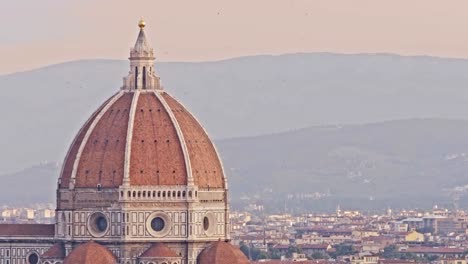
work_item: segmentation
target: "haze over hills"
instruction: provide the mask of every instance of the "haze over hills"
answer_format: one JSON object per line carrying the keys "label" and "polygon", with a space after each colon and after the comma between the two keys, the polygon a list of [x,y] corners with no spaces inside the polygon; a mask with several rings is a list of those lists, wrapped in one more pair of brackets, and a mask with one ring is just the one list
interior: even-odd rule
{"label": "haze over hills", "polygon": [[308,206],[324,209],[335,208],[337,204],[358,208],[383,208],[393,206],[413,208],[419,206],[429,207],[438,203],[447,203],[452,206],[455,198],[461,199],[461,205],[468,206],[467,192],[468,188],[468,141],[466,136],[468,132],[468,121],[432,119],[413,119],[361,125],[314,127],[266,136],[222,140],[218,144],[228,170],[231,188],[238,198],[243,194],[252,197],[256,194],[260,194],[260,200],[272,199],[282,205],[286,196],[290,195],[290,203],[303,208]]}
{"label": "haze over hills", "polygon": [[[344,125],[341,129],[323,125],[368,123],[397,119],[422,118],[465,119],[468,114],[468,60],[427,57],[407,57],[385,54],[364,54],[352,55],[313,53],[238,58],[214,62],[190,63],[158,63],[157,68],[165,87],[190,109],[218,142],[230,175],[231,188],[236,195],[258,193],[257,183],[272,183],[271,190],[283,197],[289,192],[331,197],[337,202],[349,196],[369,201],[395,197],[393,193],[417,193],[421,199],[424,195],[437,196],[436,190],[466,185],[465,162],[453,163],[444,160],[445,155],[456,155],[456,162],[464,158],[467,130],[465,121],[446,121],[439,119],[388,122],[369,125]],[[65,63],[26,72],[0,76],[0,85],[3,89],[0,105],[4,125],[0,131],[0,173],[7,177],[50,177],[52,197],[59,168],[54,165],[37,172],[38,167],[24,169],[41,162],[61,162],[75,134],[90,115],[101,103],[119,89],[122,78],[128,71],[127,61],[105,60],[91,60]],[[14,187],[3,191],[4,195],[18,188]],[[429,183],[420,184],[423,179],[430,179]],[[290,184],[295,180],[304,184]]]}
{"label": "haze over hills", "polygon": [[[468,206],[468,139],[468,121],[432,119],[419,120],[414,119],[361,125],[314,127],[270,135],[221,140],[216,142],[222,157],[228,177],[232,200],[234,205],[241,203],[243,197],[266,202],[269,209],[282,208],[286,201],[291,208],[308,208],[330,210],[340,204],[345,208],[357,208],[361,209],[393,207],[429,207],[435,204],[445,203],[452,207],[453,198],[460,197],[460,206]],[[55,164],[43,164],[12,174],[0,176],[4,184],[0,185],[0,201],[10,203],[54,202],[56,183],[60,168]],[[21,200],[16,201],[18,188],[24,195]],[[23,182],[33,182],[25,187]]]}
{"label": "haze over hills", "polygon": [[[308,126],[347,123],[366,123],[385,120],[420,117],[465,118],[468,114],[468,61],[427,57],[405,57],[394,55],[376,54],[347,55],[321,53],[247,57],[215,62],[193,63],[158,63],[157,68],[167,90],[173,94],[197,116],[215,139],[275,133]],[[66,63],[15,74],[0,76],[0,86],[3,90],[0,100],[0,109],[4,126],[0,131],[1,161],[0,172],[15,171],[43,161],[61,161],[75,134],[86,119],[102,102],[119,89],[121,80],[128,70],[127,61],[92,60]]]}

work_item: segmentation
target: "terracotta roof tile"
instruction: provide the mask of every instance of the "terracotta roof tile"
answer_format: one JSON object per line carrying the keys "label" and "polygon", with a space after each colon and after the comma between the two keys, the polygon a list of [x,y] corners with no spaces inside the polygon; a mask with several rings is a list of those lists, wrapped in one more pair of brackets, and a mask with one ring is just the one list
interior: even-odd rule
{"label": "terracotta roof tile", "polygon": [[[127,142],[127,133],[129,124],[132,101],[136,93],[129,91],[113,102],[111,106],[106,108],[107,102],[97,110],[79,132],[66,157],[61,177],[61,188],[68,188],[74,165],[81,145],[85,144],[78,163],[75,188],[96,188],[99,183],[104,188],[115,188],[120,186],[123,182],[125,162],[125,154],[128,144],[131,144],[130,161],[130,185],[187,185],[187,170],[182,143],[186,145],[194,182],[199,188],[226,188],[221,162],[212,142],[203,128],[194,117],[178,102],[164,91],[158,98],[153,92],[140,92],[136,106],[133,121],[131,142]],[[177,124],[180,128],[184,141],[179,138],[176,128]],[[165,102],[176,119],[172,120],[165,106]],[[82,142],[88,129],[92,129],[86,142]],[[92,121],[96,122],[95,126],[91,128]],[[101,118],[96,121],[98,114]]]}
{"label": "terracotta roof tile", "polygon": [[65,249],[63,244],[61,243],[56,243],[54,245],[41,255],[41,258],[54,259],[63,259],[65,256]]}
{"label": "terracotta roof tile", "polygon": [[96,126],[91,133],[82,153],[77,172],[76,181],[76,187],[88,187],[95,188],[99,183],[103,187],[117,187],[121,185],[123,180],[126,140],[127,131],[129,116],[129,112],[133,96],[131,93],[127,93],[117,100],[106,112],[98,122]]}
{"label": "terracotta roof tile", "polygon": [[54,237],[55,233],[55,224],[0,224],[0,236],[3,237],[31,236],[44,237]]}
{"label": "terracotta roof tile", "polygon": [[253,264],[346,264],[347,262],[334,261],[322,260],[306,260],[302,261],[294,260],[263,260],[261,261],[254,261],[250,263]]}
{"label": "terracotta roof tile", "polygon": [[64,260],[63,264],[116,264],[117,260],[110,250],[104,246],[92,241],[88,242],[80,245],[73,250]]}
{"label": "terracotta roof tile", "polygon": [[221,162],[212,142],[200,124],[190,112],[186,109],[177,101],[168,94],[164,92],[163,96],[174,113],[181,129],[188,149],[195,185],[202,188],[225,188],[224,177]]}
{"label": "terracotta roof tile", "polygon": [[438,247],[409,247],[403,252],[420,253],[426,253],[445,254],[460,254],[464,253],[464,249],[458,248]]}
{"label": "terracotta roof tile", "polygon": [[226,242],[218,241],[219,242],[214,242],[202,251],[198,257],[198,263],[201,264],[249,264],[250,262],[240,249]]}
{"label": "terracotta roof tile", "polygon": [[131,151],[130,168],[130,185],[187,185],[187,180],[186,165],[180,141],[177,135],[176,129],[169,115],[161,103],[153,93],[141,93],[138,100],[134,121]]}
{"label": "terracotta roof tile", "polygon": [[152,246],[141,255],[140,258],[175,258],[179,257],[173,250],[168,247],[163,243],[153,243]]}
{"label": "terracotta roof tile", "polygon": [[84,126],[80,130],[76,136],[65,158],[64,164],[62,170],[60,188],[69,188],[69,184],[75,160],[81,144],[85,135],[89,128],[92,123],[96,117],[108,103],[112,98],[112,96],[98,108],[86,122]]}
{"label": "terracotta roof tile", "polygon": [[301,244],[297,246],[300,248],[303,249],[327,249],[329,248],[329,244]]}

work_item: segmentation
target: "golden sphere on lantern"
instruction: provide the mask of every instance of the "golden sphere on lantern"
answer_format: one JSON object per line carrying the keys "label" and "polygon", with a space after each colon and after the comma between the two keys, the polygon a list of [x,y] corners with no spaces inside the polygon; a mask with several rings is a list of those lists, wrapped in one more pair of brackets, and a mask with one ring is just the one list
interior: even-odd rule
{"label": "golden sphere on lantern", "polygon": [[141,18],[138,24],[138,26],[141,28],[139,29],[143,29],[144,28],[146,24],[144,20],[142,19]]}

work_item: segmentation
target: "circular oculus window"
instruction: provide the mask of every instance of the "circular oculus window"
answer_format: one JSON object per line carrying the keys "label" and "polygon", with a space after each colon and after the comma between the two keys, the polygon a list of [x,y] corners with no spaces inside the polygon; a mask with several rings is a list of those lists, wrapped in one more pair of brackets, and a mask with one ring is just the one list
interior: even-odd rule
{"label": "circular oculus window", "polygon": [[210,226],[210,222],[208,217],[206,215],[203,220],[203,227],[205,231],[209,231],[208,230]]}
{"label": "circular oculus window", "polygon": [[163,230],[165,226],[165,224],[164,220],[160,217],[156,217],[151,220],[151,226],[154,231],[159,232]]}
{"label": "circular oculus window", "polygon": [[95,237],[101,237],[105,235],[109,227],[109,224],[108,219],[106,215],[100,212],[94,212],[88,219],[88,231]]}
{"label": "circular oculus window", "polygon": [[154,212],[147,217],[146,224],[146,228],[148,232],[149,233],[154,237],[163,237],[170,233],[171,227],[171,223],[172,223],[171,219],[169,215],[163,212]]}
{"label": "circular oculus window", "polygon": [[100,216],[96,219],[95,223],[96,223],[97,230],[101,232],[105,232],[106,231],[108,226],[107,220],[104,216]]}
{"label": "circular oculus window", "polygon": [[210,236],[215,234],[216,230],[217,220],[215,214],[211,212],[207,212],[203,218],[202,226],[204,231],[206,235]]}
{"label": "circular oculus window", "polygon": [[39,258],[38,254],[34,253],[31,253],[27,258],[28,264],[38,264],[39,262]]}

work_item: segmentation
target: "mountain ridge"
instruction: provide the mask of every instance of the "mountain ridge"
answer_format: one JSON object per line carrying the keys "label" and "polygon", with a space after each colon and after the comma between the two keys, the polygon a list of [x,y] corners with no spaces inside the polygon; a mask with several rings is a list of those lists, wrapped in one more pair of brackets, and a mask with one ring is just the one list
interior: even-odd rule
{"label": "mountain ridge", "polygon": [[[435,204],[451,207],[457,205],[467,207],[468,203],[468,150],[468,141],[465,136],[468,132],[468,121],[462,120],[427,119],[408,119],[360,125],[348,125],[337,127],[312,127],[295,131],[263,136],[217,140],[216,145],[223,161],[230,188],[230,196],[234,205],[239,206],[246,202],[265,203],[270,210],[281,209],[286,201],[290,207],[299,210],[310,209],[333,210],[338,203],[347,208],[367,209],[389,207],[407,208],[412,207],[430,207]],[[0,187],[0,200],[6,202],[15,202],[11,198],[18,188],[35,199],[24,198],[22,202],[32,201],[53,202],[60,166],[51,163],[35,166],[29,169],[6,175],[0,175],[5,184]],[[25,186],[24,182],[38,183]],[[456,201],[455,194],[462,198]]]}
{"label": "mountain ridge", "polygon": [[[262,58],[290,56],[311,55],[311,54],[320,55],[355,56],[381,56],[422,59],[432,59],[452,61],[468,61],[468,58],[449,57],[429,55],[404,55],[396,53],[382,52],[374,52],[348,53],[326,52],[295,52],[291,53],[249,55],[220,59],[197,61],[158,61],[158,63],[171,64],[198,64],[209,63],[226,62],[245,59],[258,58]],[[127,60],[110,58],[88,58],[84,59],[79,59],[47,64],[30,69],[8,73],[0,74],[0,78],[7,76],[38,71],[44,69],[63,66],[76,63],[99,62],[127,62]]]}
{"label": "mountain ridge", "polygon": [[[417,118],[465,119],[468,112],[468,90],[465,85],[468,81],[468,60],[458,59],[441,59],[430,57],[407,57],[388,55],[346,55],[323,53],[304,53],[291,55],[248,57],[217,62],[192,63],[158,63],[156,67],[166,90],[180,100],[201,122],[214,139],[246,137],[269,134],[315,125],[344,124],[363,124],[386,120]],[[59,161],[63,159],[76,133],[94,110],[121,86],[123,77],[128,73],[128,63],[122,60],[109,60],[101,61],[88,60],[0,77],[2,92],[0,102],[3,124],[0,134],[0,172],[15,171],[41,161]]]}

